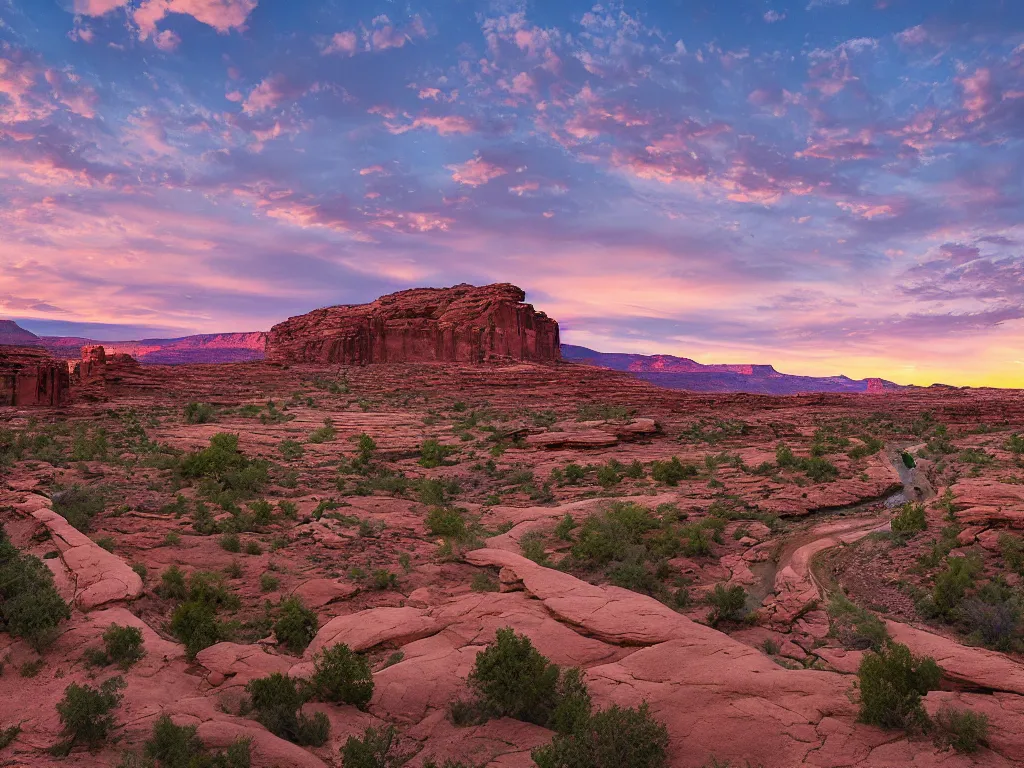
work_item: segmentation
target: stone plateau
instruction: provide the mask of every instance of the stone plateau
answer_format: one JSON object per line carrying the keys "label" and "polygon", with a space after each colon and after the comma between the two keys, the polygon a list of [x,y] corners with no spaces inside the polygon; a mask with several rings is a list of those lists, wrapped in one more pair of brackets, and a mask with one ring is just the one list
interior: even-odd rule
{"label": "stone plateau", "polygon": [[333,306],[290,319],[272,328],[267,342],[266,360],[277,363],[327,363],[360,364],[390,362],[456,362],[477,363],[496,358],[541,362],[556,361],[560,358],[558,324],[525,302],[525,292],[511,284],[496,284],[480,287],[461,284],[447,289],[415,289],[384,296],[369,304]]}

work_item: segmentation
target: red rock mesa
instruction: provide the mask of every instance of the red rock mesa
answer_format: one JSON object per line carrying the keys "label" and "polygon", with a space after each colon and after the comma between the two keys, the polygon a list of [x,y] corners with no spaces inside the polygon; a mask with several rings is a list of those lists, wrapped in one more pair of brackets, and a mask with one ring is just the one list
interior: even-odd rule
{"label": "red rock mesa", "polygon": [[277,363],[297,362],[356,364],[390,362],[431,362],[435,361],[476,363],[499,358],[539,362],[560,360],[558,323],[525,303],[525,291],[508,283],[478,287],[461,284],[450,288],[407,290],[382,297],[369,304],[336,306],[317,310],[288,320],[273,327],[267,340],[266,360]]}
{"label": "red rock mesa", "polygon": [[30,347],[0,346],[0,406],[57,406],[63,404],[69,397],[69,375],[66,363],[56,360],[44,351]]}

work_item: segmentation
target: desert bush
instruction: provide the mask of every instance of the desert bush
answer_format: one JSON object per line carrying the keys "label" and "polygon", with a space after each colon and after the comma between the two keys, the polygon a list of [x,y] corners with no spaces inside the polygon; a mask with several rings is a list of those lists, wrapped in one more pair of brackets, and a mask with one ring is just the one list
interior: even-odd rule
{"label": "desert bush", "polygon": [[279,578],[269,573],[263,573],[260,577],[260,588],[262,592],[270,592],[276,590],[280,583]]}
{"label": "desert bush", "polygon": [[835,593],[826,609],[831,621],[831,631],[846,648],[861,650],[871,649],[879,651],[888,639],[888,633],[884,623],[877,616],[855,604],[841,593]]}
{"label": "desert bush", "polygon": [[89,530],[93,518],[105,509],[105,497],[102,491],[77,485],[72,486],[54,493],[52,498],[53,510],[62,516],[74,527],[80,531],[85,532]]}
{"label": "desert bush", "polygon": [[202,481],[201,490],[208,496],[223,504],[242,498],[252,497],[268,483],[268,465],[267,461],[249,459],[238,448],[238,434],[218,433],[210,438],[210,447],[186,455],[180,462],[178,471],[183,479]]}
{"label": "desert bush", "polygon": [[670,460],[662,461],[653,461],[651,471],[651,476],[657,482],[676,487],[680,481],[697,476],[699,472],[696,466],[688,463],[684,464],[674,455]]}
{"label": "desert bush", "polygon": [[605,512],[589,516],[581,526],[577,542],[572,549],[572,556],[582,564],[591,567],[606,565],[611,562],[625,560],[629,553],[630,548],[640,544],[645,533],[658,528],[660,524],[647,508],[631,502],[615,502]]}
{"label": "desert bush", "polygon": [[1007,439],[1005,445],[1006,450],[1016,454],[1024,454],[1024,437],[1016,433],[1012,433]]}
{"label": "desert bush", "polygon": [[195,601],[181,603],[173,612],[170,627],[171,633],[185,645],[186,654],[189,659],[194,659],[198,652],[224,639],[224,630],[217,617],[215,608],[207,603]]}
{"label": "desert bush", "polygon": [[222,549],[230,553],[241,553],[241,543],[240,538],[237,533],[226,533],[221,536],[219,540],[219,544]]}
{"label": "desert bush", "polygon": [[314,670],[311,680],[311,686],[315,697],[319,700],[356,705],[360,710],[365,710],[372,696],[374,688],[370,666],[365,657],[352,651],[346,644],[340,643],[319,652],[314,656]]}
{"label": "desert bush", "polygon": [[272,733],[280,737],[304,746],[323,746],[329,735],[330,725],[326,716],[319,712],[310,718],[300,712],[305,700],[294,679],[280,673],[274,673],[268,677],[252,680],[245,686],[250,698],[250,703],[258,721]]}
{"label": "desert bush", "polygon": [[487,716],[498,717],[506,716],[541,725],[548,723],[557,704],[559,668],[538,652],[526,636],[518,635],[509,627],[497,630],[496,640],[477,655],[474,668],[468,679],[469,686],[476,694],[483,713]]}
{"label": "desert bush", "polygon": [[539,532],[535,531],[524,534],[520,540],[520,550],[524,557],[540,565],[549,565],[544,536]]}
{"label": "desert bush", "polygon": [[893,533],[903,535],[912,535],[927,529],[927,523],[924,504],[909,502],[901,506],[900,510],[891,521],[891,529]]}
{"label": "desert bush", "polygon": [[185,406],[183,414],[185,423],[190,424],[201,424],[213,422],[216,417],[216,410],[210,405],[205,403],[195,402],[190,402]]}
{"label": "desert bush", "polygon": [[712,606],[707,618],[708,621],[713,627],[723,620],[737,620],[742,618],[745,612],[746,594],[745,590],[739,585],[727,586],[719,582],[708,596],[708,601]]}
{"label": "desert bush", "polygon": [[277,446],[279,452],[285,461],[292,461],[303,457],[305,450],[299,442],[291,439],[284,439]]}
{"label": "desert bush", "polygon": [[612,460],[597,468],[596,476],[598,483],[605,488],[610,488],[619,483],[621,480],[620,470],[621,466],[617,461]]}
{"label": "desert bush", "polygon": [[954,620],[957,610],[967,591],[974,586],[976,579],[982,568],[981,559],[976,554],[963,557],[950,557],[946,559],[946,569],[936,575],[930,599],[923,603],[924,613],[949,620]]}
{"label": "desert bush", "polygon": [[136,627],[111,624],[104,632],[102,637],[104,648],[100,655],[102,656],[104,665],[115,663],[125,670],[146,655],[143,646],[143,636],[141,630]]}
{"label": "desert bush", "polygon": [[858,670],[858,676],[861,698],[860,721],[886,728],[909,728],[923,726],[928,720],[921,703],[921,697],[938,686],[943,671],[931,657],[917,657],[904,645],[888,641],[878,652],[868,652],[863,658]]}
{"label": "desert bush", "polygon": [[184,599],[187,594],[186,578],[184,572],[179,569],[177,565],[172,565],[161,574],[161,582],[158,591],[162,597],[170,599]]}
{"label": "desert bush", "polygon": [[475,592],[495,592],[499,591],[499,585],[492,577],[485,573],[475,573],[471,582],[471,590]]}
{"label": "desert bush", "polygon": [[350,736],[341,750],[343,768],[399,768],[407,763],[410,756],[401,754],[398,749],[397,729],[392,725],[380,728],[368,727],[361,739],[355,736]]}
{"label": "desert bush", "polygon": [[444,465],[448,457],[456,451],[455,447],[444,445],[435,439],[428,439],[421,444],[420,451],[420,458],[418,463],[425,468],[435,468]]}
{"label": "desert bush", "polygon": [[121,689],[125,687],[125,680],[119,676],[107,680],[96,689],[87,684],[81,685],[73,683],[66,688],[63,699],[55,705],[63,728],[60,734],[61,741],[54,749],[55,754],[67,754],[74,745],[83,744],[93,748],[103,743],[116,724],[113,711],[122,699]]}
{"label": "desert bush", "polygon": [[306,607],[298,597],[291,597],[282,601],[277,609],[277,618],[273,627],[278,642],[294,653],[302,653],[315,636],[318,628],[318,616],[314,611]]}
{"label": "desert bush", "polygon": [[637,709],[613,706],[588,718],[585,725],[574,731],[556,735],[551,744],[534,750],[531,756],[538,768],[663,768],[668,765],[668,751],[669,737],[666,727],[651,715],[649,705],[645,702]]}
{"label": "desert bush", "polygon": [[950,747],[961,753],[972,753],[988,743],[989,718],[984,713],[976,713],[971,710],[951,707],[947,705],[941,708],[936,715],[935,722],[937,729],[937,741],[941,746]]}
{"label": "desert bush", "polygon": [[467,530],[465,520],[458,509],[450,507],[435,507],[428,513],[426,524],[428,531],[434,536],[443,536],[460,540],[466,538]]}
{"label": "desert bush", "polygon": [[71,618],[70,610],[55,587],[52,573],[37,557],[21,553],[10,541],[0,524],[0,628],[13,636],[23,638],[36,652],[41,652],[57,637],[59,623]]}
{"label": "desert bush", "polygon": [[226,752],[209,752],[196,734],[197,725],[176,726],[169,716],[163,714],[155,723],[150,737],[144,744],[144,755],[150,761],[156,761],[160,768],[249,768],[251,764],[251,745],[249,739],[239,738],[229,746]]}
{"label": "desert bush", "polygon": [[418,483],[419,497],[420,502],[427,505],[436,506],[443,506],[447,504],[450,498],[458,494],[460,490],[458,485],[455,481],[449,480],[448,481],[436,479],[423,479]]}
{"label": "desert bush", "polygon": [[999,536],[998,542],[1003,559],[1006,567],[1020,574],[1024,575],[1024,537],[1008,533],[1004,533]]}
{"label": "desert bush", "polygon": [[1024,593],[1008,585],[1004,579],[998,577],[983,585],[976,593],[960,602],[955,611],[956,620],[973,642],[1002,652],[1019,651],[1024,645],[1024,633],[1021,628],[1024,615]]}
{"label": "desert bush", "polygon": [[334,426],[333,422],[330,418],[326,418],[323,423],[323,426],[313,431],[308,438],[307,442],[315,444],[320,444],[334,440],[337,434],[337,431]]}
{"label": "desert bush", "polygon": [[572,531],[578,526],[571,514],[567,513],[559,522],[554,529],[554,533],[556,537],[563,541],[570,541],[572,538]]}
{"label": "desert bush", "polygon": [[613,585],[640,593],[651,595],[656,595],[663,589],[663,585],[657,577],[643,561],[631,560],[616,565],[608,571],[608,578]]}

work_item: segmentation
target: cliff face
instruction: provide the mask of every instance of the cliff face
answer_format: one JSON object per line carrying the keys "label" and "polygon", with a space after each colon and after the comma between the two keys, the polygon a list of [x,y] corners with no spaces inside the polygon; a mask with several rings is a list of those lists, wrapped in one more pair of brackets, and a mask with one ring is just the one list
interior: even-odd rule
{"label": "cliff face", "polygon": [[53,358],[43,350],[31,347],[0,346],[0,406],[58,406],[67,401],[70,393],[69,373],[67,363]]}
{"label": "cliff face", "polygon": [[526,293],[511,284],[496,284],[480,287],[463,284],[449,288],[408,290],[382,297],[369,304],[328,307],[290,319],[272,328],[267,341],[266,360],[278,363],[297,362],[359,364],[390,362],[425,362],[438,361],[474,363],[499,358],[544,362],[560,360],[558,323],[524,302]]}

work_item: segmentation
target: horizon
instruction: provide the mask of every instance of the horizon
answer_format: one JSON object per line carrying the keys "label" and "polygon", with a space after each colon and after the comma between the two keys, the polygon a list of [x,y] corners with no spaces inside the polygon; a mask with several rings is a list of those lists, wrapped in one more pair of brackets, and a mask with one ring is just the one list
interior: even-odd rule
{"label": "horizon", "polygon": [[4,0],[0,6],[0,314],[34,333],[119,341],[266,330],[289,316],[420,286],[512,282],[527,291],[527,301],[559,322],[563,342],[604,352],[687,357],[703,363],[763,363],[793,375],[878,377],[902,384],[1019,387],[1024,383],[1024,259],[1020,250],[1024,189],[1024,5],[960,0],[740,0],[725,14],[711,0],[549,4],[514,0],[459,3],[371,0],[350,11],[331,3],[275,3],[268,0],[66,0],[50,3]]}

